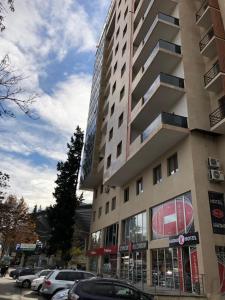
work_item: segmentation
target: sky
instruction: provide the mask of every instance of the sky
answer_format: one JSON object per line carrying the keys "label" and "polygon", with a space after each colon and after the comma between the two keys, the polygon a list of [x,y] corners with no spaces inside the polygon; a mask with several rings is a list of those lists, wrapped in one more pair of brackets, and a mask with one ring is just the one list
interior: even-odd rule
{"label": "sky", "polygon": [[[14,69],[23,75],[24,79],[22,85],[25,90],[37,93],[38,97],[32,107],[39,117],[36,121],[23,115],[19,110],[15,110],[17,118],[0,118],[0,170],[10,174],[10,188],[8,192],[24,198],[30,207],[36,205],[44,207],[54,203],[52,194],[56,177],[56,165],[58,161],[66,159],[66,145],[78,125],[85,131],[87,118],[91,87],[92,73],[96,49],[110,2],[109,0],[15,0],[15,12],[6,12],[5,22],[6,30],[0,33],[0,58],[7,54]],[[87,202],[91,202],[91,193],[83,193]]]}

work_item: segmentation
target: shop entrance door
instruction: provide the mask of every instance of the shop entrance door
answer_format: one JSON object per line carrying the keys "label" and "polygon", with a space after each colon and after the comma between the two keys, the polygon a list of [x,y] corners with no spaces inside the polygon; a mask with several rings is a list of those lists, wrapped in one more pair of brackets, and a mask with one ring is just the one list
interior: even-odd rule
{"label": "shop entrance door", "polygon": [[183,266],[183,273],[184,291],[191,292],[192,292],[192,285],[191,270],[190,253],[190,249],[189,247],[186,247],[182,248]]}
{"label": "shop entrance door", "polygon": [[134,265],[133,270],[133,282],[136,283],[146,283],[146,251],[143,251],[139,252],[134,252],[133,255],[133,261]]}

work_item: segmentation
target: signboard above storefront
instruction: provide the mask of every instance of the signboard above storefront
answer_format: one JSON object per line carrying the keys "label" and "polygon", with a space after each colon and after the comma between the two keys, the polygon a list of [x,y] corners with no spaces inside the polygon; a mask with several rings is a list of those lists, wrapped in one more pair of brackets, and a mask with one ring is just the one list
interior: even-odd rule
{"label": "signboard above storefront", "polygon": [[185,234],[171,237],[169,239],[169,247],[184,247],[199,244],[199,236],[198,232],[194,232],[194,233]]}
{"label": "signboard above storefront", "polygon": [[148,241],[144,241],[140,242],[132,243],[125,245],[120,245],[119,250],[121,252],[131,252],[147,250],[148,248]]}

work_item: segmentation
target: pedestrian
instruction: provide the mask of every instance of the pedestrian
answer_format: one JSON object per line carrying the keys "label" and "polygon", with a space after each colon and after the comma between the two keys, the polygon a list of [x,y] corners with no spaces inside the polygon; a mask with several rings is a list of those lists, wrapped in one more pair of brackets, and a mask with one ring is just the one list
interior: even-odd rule
{"label": "pedestrian", "polygon": [[5,277],[6,270],[5,266],[2,266],[1,269],[1,277]]}

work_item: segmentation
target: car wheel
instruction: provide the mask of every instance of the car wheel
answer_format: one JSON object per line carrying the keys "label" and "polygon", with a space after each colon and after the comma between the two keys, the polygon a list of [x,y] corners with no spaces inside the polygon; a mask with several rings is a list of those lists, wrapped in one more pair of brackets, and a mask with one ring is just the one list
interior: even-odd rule
{"label": "car wheel", "polygon": [[42,287],[42,283],[41,286],[40,284],[37,290],[37,291],[40,296],[40,291]]}
{"label": "car wheel", "polygon": [[28,280],[24,280],[22,283],[22,287],[25,288],[30,288],[31,284],[32,283]]}

